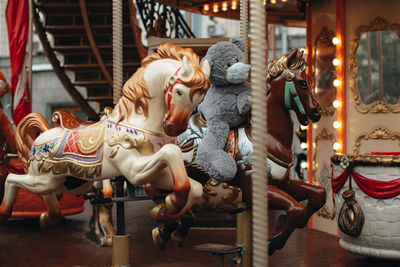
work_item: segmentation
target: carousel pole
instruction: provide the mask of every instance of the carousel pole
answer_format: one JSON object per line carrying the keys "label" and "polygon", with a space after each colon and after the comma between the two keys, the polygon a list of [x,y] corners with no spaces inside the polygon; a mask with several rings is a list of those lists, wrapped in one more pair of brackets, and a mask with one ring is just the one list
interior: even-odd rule
{"label": "carousel pole", "polygon": [[268,266],[268,221],[267,184],[268,176],[266,166],[266,160],[267,154],[266,147],[267,143],[266,136],[267,134],[266,129],[267,125],[266,118],[266,71],[265,67],[266,61],[266,35],[265,8],[262,0],[250,0],[250,14],[251,58],[252,70],[251,75],[252,97],[252,132],[254,139],[253,159],[252,190],[252,198],[253,202],[252,206],[253,246],[253,266]]}
{"label": "carousel pole", "polygon": [[[121,96],[121,91],[123,84],[123,35],[122,14],[123,0],[113,0],[112,10],[113,18],[113,42],[112,40],[113,47],[113,101],[114,105],[117,103]],[[112,267],[127,267],[131,266],[130,262],[131,262],[130,252],[131,244],[130,235],[125,233],[124,202],[119,202],[116,204],[117,208],[117,234],[112,237]],[[123,188],[124,184],[124,177],[116,177],[115,180],[117,197],[124,197],[124,192]]]}
{"label": "carousel pole", "polygon": [[29,1],[29,17],[28,44],[28,93],[29,93],[28,97],[31,107],[32,107],[32,99],[33,93],[32,95],[33,87],[32,89],[33,74],[32,70],[33,60],[33,7],[34,3],[33,0]]}
{"label": "carousel pole", "polygon": [[[244,251],[242,257],[242,261],[238,266],[246,267],[250,267],[251,265],[252,250],[251,243],[251,230],[252,232],[251,223],[251,211],[244,202],[240,202],[237,208],[244,211],[237,213],[237,246],[243,247]],[[248,0],[240,0],[240,38],[243,42],[243,50],[245,57],[245,63],[248,63],[248,27],[249,19]]]}

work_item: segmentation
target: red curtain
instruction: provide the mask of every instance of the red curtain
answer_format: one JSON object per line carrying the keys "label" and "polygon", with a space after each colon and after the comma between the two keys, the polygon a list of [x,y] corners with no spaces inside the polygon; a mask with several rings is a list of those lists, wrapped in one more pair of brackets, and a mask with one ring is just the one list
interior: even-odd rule
{"label": "red curtain", "polygon": [[[366,194],[374,198],[379,199],[385,199],[392,198],[400,194],[400,178],[388,181],[380,181],[372,179],[367,178],[356,172],[350,170],[350,175],[354,180],[360,189]],[[335,193],[339,191],[347,180],[349,172],[348,170],[346,170],[337,177],[333,177],[332,173],[332,189]]]}
{"label": "red curtain", "polygon": [[22,118],[31,112],[31,108],[30,106],[27,74],[25,68],[24,69],[25,63],[26,47],[29,25],[29,0],[9,0],[6,9],[6,16],[8,35],[10,55],[11,70],[12,74],[11,74],[13,117],[16,126]]}

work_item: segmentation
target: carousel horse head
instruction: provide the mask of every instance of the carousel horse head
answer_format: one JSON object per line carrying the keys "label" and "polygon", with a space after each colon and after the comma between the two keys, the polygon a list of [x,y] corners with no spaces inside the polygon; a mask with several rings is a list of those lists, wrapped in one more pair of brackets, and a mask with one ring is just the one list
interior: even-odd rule
{"label": "carousel horse head", "polygon": [[6,93],[10,92],[11,88],[10,84],[8,83],[7,82],[7,81],[3,73],[0,70],[0,97],[3,97]]}
{"label": "carousel horse head", "polygon": [[208,63],[203,63],[200,67],[199,58],[190,47],[186,49],[167,43],[158,47],[157,52],[151,54],[144,58],[139,69],[136,72],[125,84],[122,91],[122,96],[116,107],[120,115],[119,120],[128,119],[132,113],[143,116],[148,120],[152,120],[156,123],[160,120],[154,119],[162,117],[163,128],[165,133],[170,136],[177,136],[186,130],[189,118],[194,109],[204,97],[205,93],[209,87],[209,78],[210,69]]}
{"label": "carousel horse head", "polygon": [[[297,48],[291,51],[288,55],[284,55],[279,59],[271,61],[267,65],[267,82],[269,82],[269,93],[279,94],[282,100],[282,103],[287,110],[292,110],[295,112],[299,122],[304,126],[308,125],[309,121],[316,122],[321,118],[320,106],[313,95],[310,78],[306,72],[307,66],[303,57],[303,51],[299,53]],[[276,89],[278,88],[284,88],[283,91]]]}

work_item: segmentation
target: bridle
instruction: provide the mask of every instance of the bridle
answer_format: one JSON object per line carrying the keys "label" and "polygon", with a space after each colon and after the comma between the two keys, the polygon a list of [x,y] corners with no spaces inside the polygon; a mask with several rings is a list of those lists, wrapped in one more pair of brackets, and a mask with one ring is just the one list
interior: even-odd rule
{"label": "bridle", "polygon": [[288,110],[292,109],[291,103],[291,99],[292,97],[300,113],[304,115],[306,114],[303,106],[298,95],[293,81],[294,77],[292,73],[287,68],[286,73],[287,71],[285,86],[284,101],[285,99],[285,106]]}
{"label": "bridle", "polygon": [[181,69],[181,67],[179,67],[171,77],[169,81],[163,90],[164,94],[165,95],[167,96],[166,105],[167,108],[166,111],[164,118],[164,122],[166,121],[169,116],[170,110],[171,101],[172,97],[172,93],[173,89],[176,84],[182,84],[182,82],[178,77],[179,72]]}

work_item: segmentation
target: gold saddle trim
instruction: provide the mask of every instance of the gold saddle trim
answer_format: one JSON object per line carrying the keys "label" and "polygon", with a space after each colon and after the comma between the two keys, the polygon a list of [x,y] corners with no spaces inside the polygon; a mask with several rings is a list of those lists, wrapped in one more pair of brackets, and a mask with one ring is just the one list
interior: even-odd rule
{"label": "gold saddle trim", "polygon": [[78,130],[78,138],[77,142],[78,148],[82,153],[87,154],[91,154],[98,150],[101,145],[103,144],[105,137],[105,131],[106,121],[102,121],[95,123],[82,129]]}

